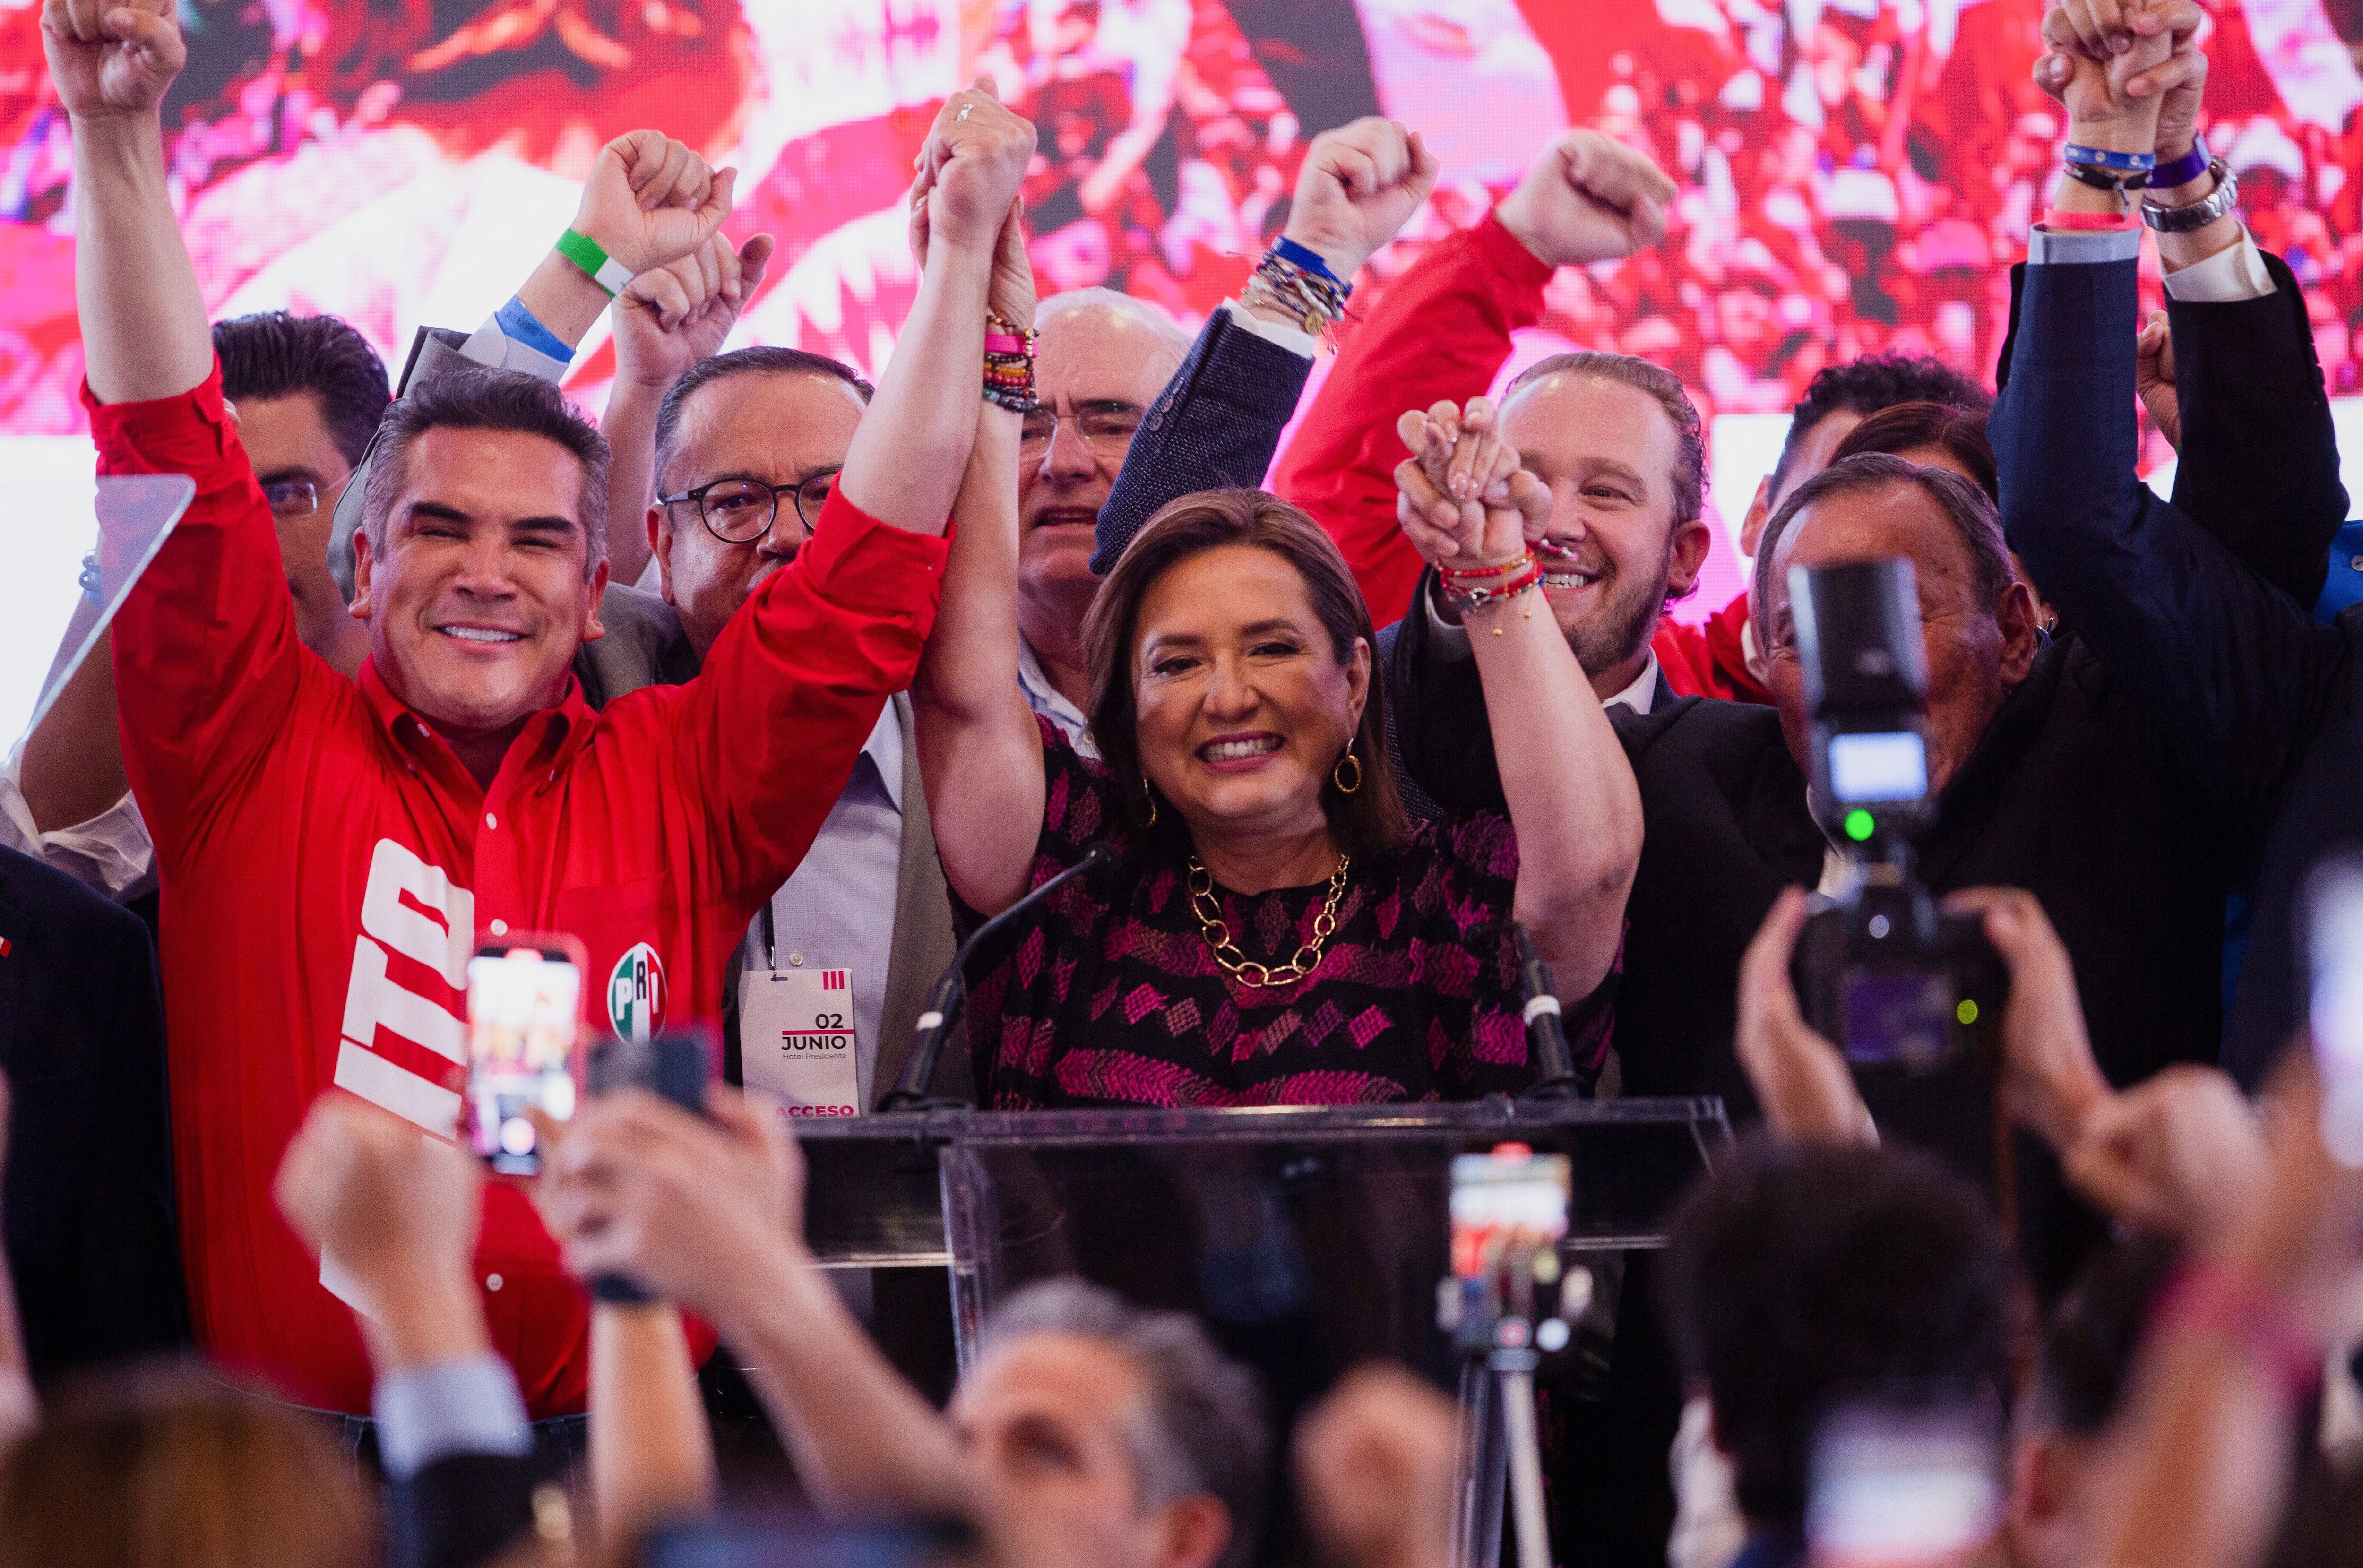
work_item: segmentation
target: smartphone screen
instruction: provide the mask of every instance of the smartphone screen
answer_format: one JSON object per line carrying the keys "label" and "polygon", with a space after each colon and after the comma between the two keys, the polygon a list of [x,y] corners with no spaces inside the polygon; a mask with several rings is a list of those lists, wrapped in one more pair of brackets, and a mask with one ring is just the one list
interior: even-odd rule
{"label": "smartphone screen", "polygon": [[2309,1021],[2323,1090],[2322,1133],[2328,1152],[2348,1168],[2363,1167],[2363,860],[2342,858],[2326,862],[2315,871],[2307,886],[2309,927]]}
{"label": "smartphone screen", "polygon": [[2002,1521],[2001,1458],[1994,1423],[1973,1411],[1941,1408],[1911,1412],[1843,1410],[1825,1422],[1816,1437],[1807,1524],[1808,1553],[1813,1568],[1958,1568],[1990,1542]]}
{"label": "smartphone screen", "polygon": [[1499,1271],[1506,1258],[1548,1250],[1566,1235],[1571,1188],[1571,1163],[1566,1155],[1537,1153],[1524,1144],[1503,1144],[1489,1153],[1456,1156],[1451,1163],[1449,1206],[1452,1271],[1461,1278],[1484,1278]]}
{"label": "smartphone screen", "polygon": [[537,1108],[556,1121],[570,1119],[577,1101],[576,1062],[583,965],[581,945],[566,937],[528,938],[481,945],[469,965],[469,1024],[465,1116],[471,1146],[498,1173],[530,1175],[539,1170],[536,1129],[525,1113]]}

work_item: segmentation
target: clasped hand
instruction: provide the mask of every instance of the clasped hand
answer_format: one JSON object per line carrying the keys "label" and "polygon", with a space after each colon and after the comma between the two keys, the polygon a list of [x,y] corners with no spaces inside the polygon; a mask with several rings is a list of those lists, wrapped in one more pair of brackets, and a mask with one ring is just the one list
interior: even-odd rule
{"label": "clasped hand", "polygon": [[1445,400],[1424,411],[1407,410],[1398,421],[1398,433],[1413,454],[1397,466],[1398,519],[1412,545],[1432,564],[1470,568],[1512,561],[1526,551],[1528,539],[1540,534],[1549,511],[1549,493],[1535,476],[1522,469],[1517,452],[1500,435],[1498,412],[1490,398],[1471,398],[1464,409]]}

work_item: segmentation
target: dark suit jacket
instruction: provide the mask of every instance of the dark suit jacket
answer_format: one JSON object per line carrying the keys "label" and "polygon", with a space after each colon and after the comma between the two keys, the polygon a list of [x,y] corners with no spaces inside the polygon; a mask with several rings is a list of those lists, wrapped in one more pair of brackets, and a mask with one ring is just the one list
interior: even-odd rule
{"label": "dark suit jacket", "polygon": [[1180,496],[1214,487],[1260,485],[1311,371],[1311,361],[1237,325],[1227,309],[1217,309],[1209,317],[1184,361],[1144,418],[1097,522],[1092,572],[1104,575],[1139,528],[1162,506]]}
{"label": "dark suit jacket", "polygon": [[6,1170],[0,1184],[5,1235],[31,1369],[37,1376],[184,1344],[190,1335],[173,1223],[162,1018],[152,946],[145,924],[75,880],[11,850],[0,851],[0,1064],[11,1096]]}
{"label": "dark suit jacket", "polygon": [[[2172,307],[2184,439],[2174,503],[2160,502],[2135,478],[2134,352],[2124,327],[2136,310],[2136,262],[2130,259],[2025,268],[2005,385],[1990,426],[2003,479],[2004,525],[2030,571],[2120,674],[2169,748],[2238,868],[2260,857],[2255,928],[2223,1062],[2253,1087],[2301,1018],[2294,906],[2308,868],[2326,848],[2363,839],[2363,717],[2356,675],[2363,617],[2351,612],[2326,628],[2309,616],[2347,504],[2302,298],[2286,267],[2268,257],[2278,292],[2258,301]],[[2206,326],[2184,348],[2187,323]]]}
{"label": "dark suit jacket", "polygon": [[[2113,1083],[2131,1084],[2171,1062],[2216,1059],[2223,900],[2240,847],[2216,793],[2191,774],[2179,729],[2147,699],[2147,672],[2124,677],[2079,636],[2047,649],[2004,703],[1945,795],[1921,851],[1921,874],[1938,892],[1987,883],[2024,886],[2041,898],[2075,961],[2099,1063]],[[1737,961],[1781,885],[1817,880],[1824,841],[1805,806],[1804,783],[1771,709],[1682,698],[1646,717],[1616,717],[1644,799],[1646,840],[1628,906],[1629,932],[1615,998],[1615,1041],[1627,1095],[1722,1094],[1744,1119],[1754,1106],[1732,1051]],[[1403,622],[1390,674],[1407,768],[1446,806],[1499,805],[1500,790],[1473,670],[1426,657],[1423,618]],[[1993,1178],[1991,1074],[1965,1064],[1924,1079],[1864,1075],[1865,1095],[1886,1136],[1933,1148],[1969,1175]],[[2244,306],[2193,306],[2177,317],[2178,339],[2213,377],[2286,385],[2292,370],[2282,342],[2258,338]],[[2030,1262],[2046,1283],[2061,1284],[2090,1231],[2053,1198],[2052,1172],[2042,1160],[2022,1167],[2022,1224]],[[2208,395],[2186,403],[2185,448],[2244,462],[2269,399]],[[2050,516],[2058,480],[2014,478],[2027,528]],[[2118,335],[2133,317],[2130,293],[2118,314],[2097,313]],[[2053,573],[2030,554],[2034,577],[2053,594]],[[2069,618],[2086,626],[2083,605],[2067,598]],[[2233,497],[2252,506],[2255,485]]]}

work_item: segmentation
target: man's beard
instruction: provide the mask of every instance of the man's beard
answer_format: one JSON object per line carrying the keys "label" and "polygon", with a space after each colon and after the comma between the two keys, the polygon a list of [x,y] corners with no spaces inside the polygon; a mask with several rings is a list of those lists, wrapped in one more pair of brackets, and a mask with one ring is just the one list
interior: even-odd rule
{"label": "man's beard", "polygon": [[1568,632],[1568,642],[1587,677],[1612,670],[1640,653],[1653,636],[1668,598],[1673,556],[1671,539],[1656,572],[1646,579],[1636,578],[1628,583],[1625,573],[1616,573],[1611,580],[1611,590],[1596,613]]}

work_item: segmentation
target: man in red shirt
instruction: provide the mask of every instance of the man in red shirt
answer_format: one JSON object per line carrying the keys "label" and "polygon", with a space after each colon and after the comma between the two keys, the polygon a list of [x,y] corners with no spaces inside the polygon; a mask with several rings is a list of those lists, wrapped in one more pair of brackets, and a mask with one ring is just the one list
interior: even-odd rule
{"label": "man in red shirt", "polygon": [[[331,1258],[316,1266],[272,1211],[271,1173],[311,1100],[333,1084],[441,1134],[453,1126],[466,961],[480,935],[567,930],[587,945],[586,1023],[627,1035],[716,1018],[726,956],[813,839],[890,694],[908,685],[936,608],[949,508],[975,428],[986,281],[1034,137],[985,92],[956,95],[928,143],[930,248],[918,299],[811,545],[760,588],[718,639],[699,679],[589,709],[570,671],[605,585],[606,444],[543,383],[510,371],[454,374],[388,414],[356,550],[356,614],[369,621],[372,656],[352,683],[299,643],[270,514],[221,399],[202,298],[172,212],[157,106],[186,56],[168,0],[47,0],[42,25],[51,73],[73,127],[86,399],[103,473],[188,473],[198,495],[117,617],[115,654],[127,766],[159,850],[177,1184],[192,1310],[201,1344],[231,1369],[267,1376],[306,1405],[366,1411],[370,1372]],[[488,1192],[476,1268],[494,1336],[538,1418],[581,1409],[587,1380],[587,1307],[521,1192],[497,1184]],[[690,254],[727,213],[732,172],[709,178],[677,145],[651,133],[610,147],[562,251],[584,289]]]}

